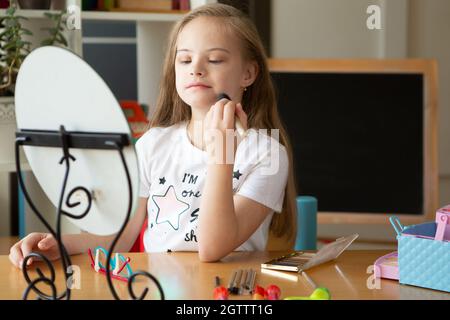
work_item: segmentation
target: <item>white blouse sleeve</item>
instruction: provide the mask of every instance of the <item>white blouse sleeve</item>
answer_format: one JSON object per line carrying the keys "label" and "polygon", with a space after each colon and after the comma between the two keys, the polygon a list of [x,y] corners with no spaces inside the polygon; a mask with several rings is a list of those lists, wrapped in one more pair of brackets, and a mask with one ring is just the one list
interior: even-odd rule
{"label": "white blouse sleeve", "polygon": [[288,156],[285,147],[281,145],[277,145],[280,146],[265,153],[256,164],[251,171],[246,177],[237,193],[238,194],[251,199],[260,203],[276,212],[281,212],[283,203],[289,168]]}
{"label": "white blouse sleeve", "polygon": [[150,164],[148,160],[144,145],[144,139],[140,138],[135,145],[135,149],[137,154],[139,170],[139,197],[148,198],[150,194],[150,174],[149,176],[150,170]]}

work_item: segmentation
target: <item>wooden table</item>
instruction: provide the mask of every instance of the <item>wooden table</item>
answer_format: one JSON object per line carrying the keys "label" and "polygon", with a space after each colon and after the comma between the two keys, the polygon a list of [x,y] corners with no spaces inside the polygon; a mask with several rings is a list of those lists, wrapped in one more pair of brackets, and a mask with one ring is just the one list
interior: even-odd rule
{"label": "wooden table", "polygon": [[[147,270],[159,279],[164,290],[167,299],[212,299],[215,275],[219,276],[226,287],[233,269],[245,269],[252,268],[257,270],[256,283],[264,287],[270,284],[277,284],[281,289],[283,298],[287,296],[305,296],[311,294],[312,288],[304,278],[294,273],[281,273],[281,275],[288,275],[291,279],[261,273],[260,264],[287,252],[243,252],[233,253],[218,263],[203,263],[198,260],[197,253],[133,253],[127,254],[131,259],[132,270]],[[320,286],[328,287],[333,299],[450,299],[449,293],[402,285],[396,281],[382,280],[379,289],[368,289],[368,283],[373,284],[367,271],[370,265],[379,257],[389,252],[385,251],[347,251],[341,255],[337,261],[328,263],[308,271],[308,275]],[[81,289],[72,290],[72,299],[111,299],[112,296],[107,285],[105,276],[94,272],[89,263],[89,259],[87,254],[72,256],[72,263],[80,267],[80,281]],[[23,277],[22,272],[10,264],[7,256],[0,256],[0,299],[21,299],[22,293],[26,287],[26,282]],[[125,283],[113,280],[121,298],[128,299],[128,295]],[[62,278],[60,263],[57,262],[58,285],[60,292],[64,282]],[[136,284],[137,295],[147,283],[141,279]],[[151,298],[157,298],[155,286],[150,286]],[[251,296],[232,296],[231,299],[249,299]],[[33,293],[30,298],[34,298]]]}
{"label": "wooden table", "polygon": [[0,255],[8,255],[11,247],[13,245],[18,241],[18,237],[0,237]]}

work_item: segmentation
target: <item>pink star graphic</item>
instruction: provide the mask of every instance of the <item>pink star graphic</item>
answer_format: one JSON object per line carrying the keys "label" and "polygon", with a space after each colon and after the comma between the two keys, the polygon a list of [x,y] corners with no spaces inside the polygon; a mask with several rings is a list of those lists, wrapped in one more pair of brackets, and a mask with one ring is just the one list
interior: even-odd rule
{"label": "pink star graphic", "polygon": [[[180,215],[189,209],[189,204],[182,201],[178,199],[175,190],[171,184],[164,195],[157,195],[151,196],[158,209],[158,211],[156,219],[156,223],[159,224],[167,222],[176,230],[178,230],[179,226]],[[164,218],[160,220],[160,213]]]}

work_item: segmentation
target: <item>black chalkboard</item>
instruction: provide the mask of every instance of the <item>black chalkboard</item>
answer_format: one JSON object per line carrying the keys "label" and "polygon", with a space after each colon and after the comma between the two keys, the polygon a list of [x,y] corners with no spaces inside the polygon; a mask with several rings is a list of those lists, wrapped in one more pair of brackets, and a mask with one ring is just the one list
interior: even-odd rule
{"label": "black chalkboard", "polygon": [[276,88],[279,112],[289,134],[294,150],[294,164],[298,193],[318,197],[319,211],[399,214],[399,213],[423,215],[424,200],[423,181],[424,172],[423,165],[423,124],[424,86],[423,74],[362,73],[303,73],[273,72],[272,76]]}

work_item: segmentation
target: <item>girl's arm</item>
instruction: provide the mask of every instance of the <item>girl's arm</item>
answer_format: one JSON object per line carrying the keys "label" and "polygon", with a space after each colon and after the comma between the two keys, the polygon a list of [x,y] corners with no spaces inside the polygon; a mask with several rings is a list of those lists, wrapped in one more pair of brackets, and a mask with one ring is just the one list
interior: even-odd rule
{"label": "girl's arm", "polygon": [[[24,257],[28,256],[32,252],[37,252],[43,254],[50,260],[54,260],[60,257],[58,246],[56,241],[50,233],[31,233],[11,247],[9,257],[11,261],[16,267],[21,268]],[[115,236],[99,236],[87,233],[80,233],[82,234],[63,235],[62,239],[69,255],[83,253],[87,252],[88,248],[93,248],[100,245],[108,250]],[[135,214],[126,227],[114,250],[118,252],[126,252],[130,249],[137,238],[142,227],[146,214],[147,198],[139,198],[138,208]],[[30,259],[28,264],[32,264],[32,259]]]}
{"label": "girl's arm", "polygon": [[[216,261],[227,255],[244,242],[254,233],[270,212],[269,208],[253,200],[239,195],[233,196],[232,184],[233,174],[233,164],[226,163],[228,149],[226,136],[229,129],[234,129],[235,111],[245,128],[247,128],[247,117],[241,105],[225,99],[218,102],[209,110],[205,118],[205,140],[209,158],[206,179],[200,207],[198,236],[199,258],[203,261]],[[215,152],[222,148],[223,152]],[[233,145],[234,149],[234,154],[237,146]]]}
{"label": "girl's arm", "polygon": [[[63,236],[63,241],[69,254],[78,254],[87,252],[88,248],[93,248],[97,246],[101,246],[108,250],[116,235],[102,236],[91,234],[83,231],[81,234],[67,235]],[[125,229],[117,243],[114,249],[117,252],[128,252],[132,247],[140,232],[146,216],[147,204],[147,198],[139,198],[138,206],[134,216],[129,221]]]}
{"label": "girl's arm", "polygon": [[237,195],[233,196],[232,185],[233,164],[210,164],[208,168],[206,181],[203,193],[199,217],[199,257],[201,261],[209,262],[216,261],[227,255],[244,242],[254,233],[270,212],[271,209],[255,201],[245,197]]}

